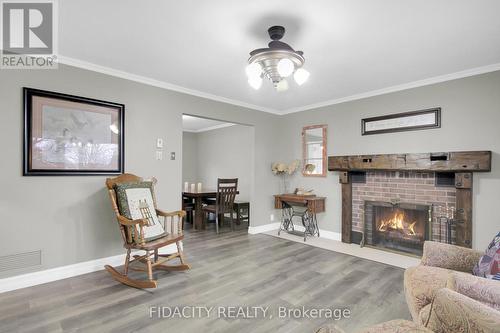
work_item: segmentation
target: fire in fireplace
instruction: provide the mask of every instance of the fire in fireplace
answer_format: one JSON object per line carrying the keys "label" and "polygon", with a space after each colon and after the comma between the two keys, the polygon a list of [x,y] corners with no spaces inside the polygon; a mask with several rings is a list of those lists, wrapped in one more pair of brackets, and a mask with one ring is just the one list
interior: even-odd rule
{"label": "fire in fireplace", "polygon": [[401,251],[418,255],[422,254],[424,240],[428,239],[429,230],[428,227],[429,217],[431,213],[430,206],[407,203],[396,203],[376,201],[365,201],[365,244],[383,248]]}
{"label": "fire in fireplace", "polygon": [[413,236],[417,235],[415,229],[416,221],[409,222],[404,212],[397,209],[392,215],[392,216],[386,219],[379,219],[377,222],[377,228],[378,232],[397,232],[405,236]]}

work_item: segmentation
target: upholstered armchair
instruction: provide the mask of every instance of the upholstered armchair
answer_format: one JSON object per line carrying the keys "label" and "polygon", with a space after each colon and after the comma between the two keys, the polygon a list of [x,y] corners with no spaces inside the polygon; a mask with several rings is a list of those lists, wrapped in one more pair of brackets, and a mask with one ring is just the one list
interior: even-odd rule
{"label": "upholstered armchair", "polygon": [[404,281],[405,295],[409,309],[414,321],[436,332],[500,332],[500,282],[471,275],[474,266],[479,260],[482,253],[470,249],[442,243],[427,241],[424,245],[424,251],[420,266],[408,268],[405,272]]}
{"label": "upholstered armchair", "polygon": [[[425,242],[423,256],[420,265],[406,269],[404,279],[405,295],[413,321],[403,320],[394,320],[382,323],[362,330],[356,333],[488,333],[500,333],[500,281],[477,277],[471,274],[474,266],[479,260],[482,253],[469,249],[448,244],[433,242]],[[333,324],[321,328],[317,333],[345,333],[339,328]]]}

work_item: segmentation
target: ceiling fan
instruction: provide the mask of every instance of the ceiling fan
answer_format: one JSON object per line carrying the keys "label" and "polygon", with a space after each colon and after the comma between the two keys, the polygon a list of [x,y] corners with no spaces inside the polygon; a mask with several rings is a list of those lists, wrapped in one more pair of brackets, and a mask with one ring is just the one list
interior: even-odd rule
{"label": "ceiling fan", "polygon": [[289,86],[286,78],[293,74],[294,79],[297,84],[301,85],[305,83],[309,77],[310,73],[306,70],[302,68],[305,62],[303,51],[296,51],[289,45],[281,41],[285,33],[285,28],[282,26],[272,26],[267,30],[272,41],[269,43],[267,48],[256,49],[250,52],[250,56],[246,70],[249,85],[256,90],[260,89],[264,77],[270,80],[277,91],[283,91],[287,90]]}

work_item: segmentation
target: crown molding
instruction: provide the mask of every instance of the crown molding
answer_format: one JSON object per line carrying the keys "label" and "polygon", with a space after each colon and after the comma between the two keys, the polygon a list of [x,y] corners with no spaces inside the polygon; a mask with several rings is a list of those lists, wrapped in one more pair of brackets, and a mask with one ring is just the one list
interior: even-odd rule
{"label": "crown molding", "polygon": [[279,114],[279,111],[273,109],[252,104],[212,94],[192,89],[187,88],[166,82],[139,75],[92,63],[73,58],[60,55],[58,58],[58,63],[70,66],[88,70],[140,83],[164,89],[178,92],[203,98],[215,101],[238,106],[254,110],[275,114]]}
{"label": "crown molding", "polygon": [[191,130],[183,129],[183,132],[199,133],[214,130],[224,128],[232,126],[234,126],[237,124],[229,123],[223,123],[225,124],[221,124],[204,128],[203,128],[196,130]]}
{"label": "crown molding", "polygon": [[59,63],[104,74],[161,88],[207,99],[269,113],[279,115],[283,115],[322,108],[328,106],[381,95],[434,84],[492,72],[500,70],[500,63],[493,64],[424,79],[352,95],[317,103],[282,110],[278,110],[224,97],[187,88],[166,82],[99,65],[73,58],[64,56],[58,56]]}
{"label": "crown molding", "polygon": [[347,102],[366,98],[410,89],[444,82],[463,78],[483,74],[500,70],[500,63],[499,63],[489,65],[470,69],[425,79],[410,82],[385,88],[375,90],[349,96],[308,105],[300,107],[292,108],[281,111],[279,114],[282,115],[316,109],[328,106]]}

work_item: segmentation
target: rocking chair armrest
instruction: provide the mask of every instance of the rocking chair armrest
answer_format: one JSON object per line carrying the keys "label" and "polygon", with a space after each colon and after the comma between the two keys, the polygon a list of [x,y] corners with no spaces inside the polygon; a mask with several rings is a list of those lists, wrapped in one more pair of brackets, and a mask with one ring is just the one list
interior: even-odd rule
{"label": "rocking chair armrest", "polygon": [[[181,210],[182,211],[166,212],[159,209],[155,209],[158,216],[162,216],[164,219],[164,226],[165,230],[170,229],[171,234],[172,233],[181,234],[183,229],[184,229],[183,222],[185,215],[186,217],[186,212]],[[174,222],[177,221],[177,223]],[[174,227],[177,226],[177,228]]]}
{"label": "rocking chair armrest", "polygon": [[168,212],[158,209],[156,209],[156,211],[157,215],[165,217],[173,217],[175,216],[184,217],[186,216],[186,212],[181,210],[181,211]]}
{"label": "rocking chair armrest", "polygon": [[144,225],[148,225],[148,221],[145,219],[140,219],[132,220],[120,215],[119,214],[118,219],[119,223],[126,226],[131,226],[140,225],[140,226]]}

